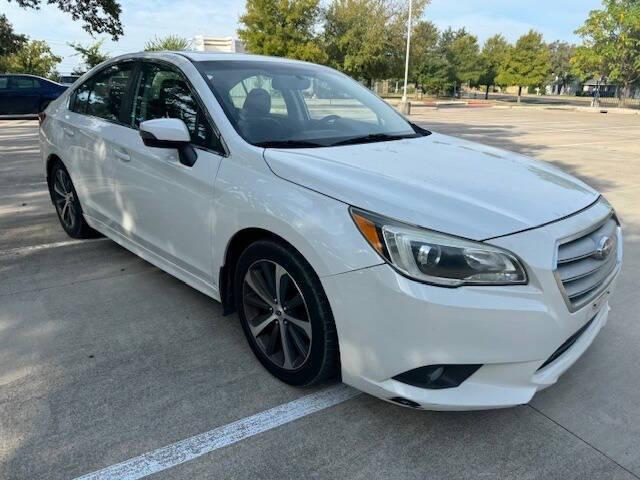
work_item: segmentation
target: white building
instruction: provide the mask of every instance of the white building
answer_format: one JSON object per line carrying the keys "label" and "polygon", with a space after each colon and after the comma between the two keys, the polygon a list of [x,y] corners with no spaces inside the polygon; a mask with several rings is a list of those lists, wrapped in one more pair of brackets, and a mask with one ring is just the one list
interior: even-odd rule
{"label": "white building", "polygon": [[192,48],[197,51],[218,52],[240,53],[244,53],[245,49],[243,43],[239,40],[229,37],[216,37],[199,35],[192,38]]}

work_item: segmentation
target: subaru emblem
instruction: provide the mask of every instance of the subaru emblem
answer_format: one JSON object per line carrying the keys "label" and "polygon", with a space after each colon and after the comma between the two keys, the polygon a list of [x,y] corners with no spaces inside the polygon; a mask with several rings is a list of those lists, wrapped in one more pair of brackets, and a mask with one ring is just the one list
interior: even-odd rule
{"label": "subaru emblem", "polygon": [[614,247],[614,242],[611,238],[607,236],[602,236],[598,242],[596,251],[593,256],[598,259],[602,260],[608,257],[612,251]]}

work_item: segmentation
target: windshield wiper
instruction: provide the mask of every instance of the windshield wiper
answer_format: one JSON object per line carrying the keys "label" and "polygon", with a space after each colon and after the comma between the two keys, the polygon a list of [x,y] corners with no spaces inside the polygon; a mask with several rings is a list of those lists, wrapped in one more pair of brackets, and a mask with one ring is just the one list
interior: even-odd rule
{"label": "windshield wiper", "polygon": [[349,138],[344,140],[333,143],[329,146],[353,145],[354,144],[369,143],[386,141],[397,140],[407,138],[415,138],[421,135],[416,134],[409,134],[395,135],[380,133],[375,134],[371,134]]}
{"label": "windshield wiper", "polygon": [[280,141],[267,141],[256,143],[254,145],[265,148],[308,148],[325,147],[326,145],[310,141],[298,140],[284,140]]}

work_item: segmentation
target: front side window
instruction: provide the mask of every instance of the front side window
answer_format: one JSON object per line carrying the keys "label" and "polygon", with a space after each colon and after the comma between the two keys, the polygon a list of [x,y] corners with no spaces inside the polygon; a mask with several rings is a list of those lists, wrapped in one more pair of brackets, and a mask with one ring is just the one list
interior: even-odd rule
{"label": "front side window", "polygon": [[201,108],[195,98],[182,74],[168,66],[144,62],[142,66],[135,93],[131,124],[138,129],[140,123],[147,120],[162,118],[176,118],[184,121],[190,133],[191,140],[194,145],[221,151],[219,141]]}
{"label": "front side window", "polygon": [[4,90],[9,88],[9,78],[7,77],[0,77],[0,90]]}
{"label": "front side window", "polygon": [[129,62],[112,65],[99,72],[86,83],[77,90],[77,94],[74,106],[80,101],[82,105],[81,92],[87,91],[87,98],[83,113],[115,122],[119,122],[120,116],[129,79],[133,68],[133,64]]}
{"label": "front side window", "polygon": [[84,114],[86,112],[86,108],[89,94],[93,85],[92,80],[89,80],[78,87],[73,93],[71,97],[69,106],[72,111],[76,113]]}
{"label": "front side window", "polygon": [[235,60],[231,61],[203,61],[196,64],[218,100],[230,121],[244,139],[257,146],[293,148],[302,147],[323,147],[349,143],[360,143],[421,136],[429,132],[415,128],[392,108],[360,84],[332,69],[311,64],[271,61]]}

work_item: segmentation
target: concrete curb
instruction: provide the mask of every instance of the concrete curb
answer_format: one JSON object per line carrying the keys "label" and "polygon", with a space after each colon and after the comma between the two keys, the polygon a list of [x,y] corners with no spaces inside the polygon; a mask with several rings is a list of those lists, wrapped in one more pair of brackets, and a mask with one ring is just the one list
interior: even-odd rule
{"label": "concrete curb", "polygon": [[557,105],[548,104],[544,105],[494,105],[493,108],[502,109],[525,109],[548,110],[558,110],[575,111],[591,113],[609,113],[629,115],[640,115],[640,110],[626,108],[612,107],[614,108],[604,107],[576,106],[566,105]]}

